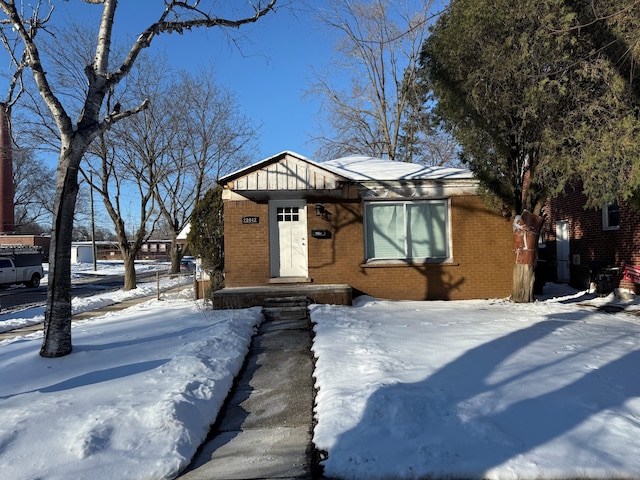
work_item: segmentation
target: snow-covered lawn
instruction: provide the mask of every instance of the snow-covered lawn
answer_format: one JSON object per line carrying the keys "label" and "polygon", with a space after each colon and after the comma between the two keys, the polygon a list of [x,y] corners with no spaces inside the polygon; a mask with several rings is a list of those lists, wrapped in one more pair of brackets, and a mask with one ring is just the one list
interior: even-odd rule
{"label": "snow-covered lawn", "polygon": [[[444,477],[515,478],[640,478],[640,323],[634,315],[611,315],[580,305],[592,297],[578,291],[555,291],[551,298],[528,305],[515,305],[502,300],[458,302],[391,302],[361,297],[354,307],[312,305],[312,319],[316,322],[314,346],[318,391],[314,442],[329,455],[323,463],[326,475],[347,479]],[[39,358],[40,334],[0,343],[0,477],[11,479],[170,479],[186,465],[209,429],[244,359],[252,335],[262,319],[259,308],[214,312],[189,298],[186,290],[73,326],[74,353],[61,359]]]}
{"label": "snow-covered lawn", "polygon": [[[326,476],[346,479],[439,478],[543,479],[560,478],[640,478],[640,324],[634,315],[611,315],[576,304],[586,296],[577,294],[525,305],[499,301],[431,302],[388,302],[362,297],[354,307],[314,306],[310,315],[317,324],[314,347],[318,391],[314,443],[329,454],[324,466]],[[597,298],[593,304],[606,302]]]}
{"label": "snow-covered lawn", "polygon": [[252,336],[263,317],[259,308],[214,312],[193,301],[189,289],[181,293],[165,294],[163,300],[153,299],[122,311],[93,320],[74,323],[72,332],[74,347],[73,354],[59,359],[43,359],[38,354],[42,336],[38,334],[0,343],[0,478],[13,480],[26,479],[154,479],[171,478],[187,465],[206,435],[243,363]]}

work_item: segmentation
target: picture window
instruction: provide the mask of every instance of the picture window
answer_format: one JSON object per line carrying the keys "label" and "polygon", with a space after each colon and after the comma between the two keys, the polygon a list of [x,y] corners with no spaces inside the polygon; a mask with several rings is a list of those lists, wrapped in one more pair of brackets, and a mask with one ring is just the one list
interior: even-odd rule
{"label": "picture window", "polygon": [[367,261],[376,260],[443,260],[449,258],[448,202],[444,199],[435,201],[389,202],[373,202],[365,203],[365,249]]}

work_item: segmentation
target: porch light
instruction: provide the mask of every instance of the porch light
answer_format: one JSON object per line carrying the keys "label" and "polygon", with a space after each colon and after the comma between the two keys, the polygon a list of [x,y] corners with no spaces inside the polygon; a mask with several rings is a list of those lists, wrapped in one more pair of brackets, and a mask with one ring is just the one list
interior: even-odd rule
{"label": "porch light", "polygon": [[315,207],[316,216],[322,216],[326,211],[323,205],[319,204],[316,204]]}

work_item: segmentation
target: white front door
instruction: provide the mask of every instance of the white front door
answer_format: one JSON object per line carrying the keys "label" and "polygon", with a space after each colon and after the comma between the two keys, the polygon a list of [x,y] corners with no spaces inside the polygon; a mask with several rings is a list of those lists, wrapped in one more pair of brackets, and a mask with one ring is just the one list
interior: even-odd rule
{"label": "white front door", "polygon": [[269,202],[270,233],[271,271],[271,277],[307,277],[308,273],[306,201],[302,200],[278,200]]}
{"label": "white front door", "polygon": [[557,267],[557,278],[558,282],[569,282],[570,278],[569,258],[570,254],[569,245],[569,222],[566,220],[556,222],[556,245]]}

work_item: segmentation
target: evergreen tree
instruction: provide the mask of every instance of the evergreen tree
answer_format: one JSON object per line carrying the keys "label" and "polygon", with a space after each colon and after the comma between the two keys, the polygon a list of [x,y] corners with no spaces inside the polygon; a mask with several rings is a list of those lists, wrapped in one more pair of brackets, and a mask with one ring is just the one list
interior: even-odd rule
{"label": "evergreen tree", "polygon": [[217,186],[209,191],[196,203],[191,217],[190,230],[187,240],[194,255],[201,257],[202,267],[210,276],[212,282],[211,286],[214,291],[222,287],[222,274],[224,267],[224,239],[222,187]]}
{"label": "evergreen tree", "polygon": [[[638,200],[637,192],[640,188],[640,175],[636,174],[640,166],[640,124],[638,117],[640,102],[640,72],[637,67],[640,50],[637,38],[640,27],[640,4],[624,0],[612,0],[605,2],[594,2],[586,0],[566,0],[575,13],[574,29],[579,29],[582,37],[588,38],[591,48],[581,60],[578,82],[575,91],[579,98],[564,119],[563,138],[557,139],[556,150],[565,160],[571,175],[569,180],[578,179],[587,198],[587,207],[599,208],[604,204],[620,200]],[[562,191],[567,180],[566,172],[553,172],[555,178],[560,180],[555,191]]]}
{"label": "evergreen tree", "polygon": [[[622,131],[633,131],[638,125],[624,100],[624,92],[609,61],[593,54],[596,50],[593,36],[580,27],[577,12],[563,0],[522,0],[515,9],[509,0],[455,0],[448,11],[440,17],[423,47],[422,57],[423,77],[429,84],[437,100],[436,112],[460,144],[462,157],[487,191],[498,197],[514,216],[525,211],[539,214],[548,195],[562,189],[565,183],[577,176],[576,163],[585,160],[606,170],[615,149],[612,139]],[[533,301],[533,256],[532,265],[515,265],[512,299],[516,301]],[[607,139],[607,151],[598,150],[598,143]]]}

